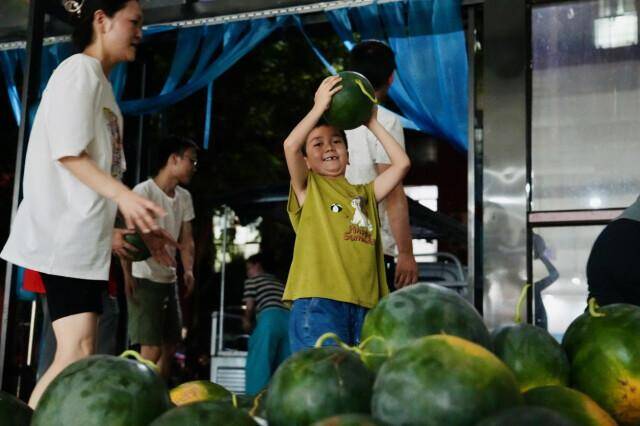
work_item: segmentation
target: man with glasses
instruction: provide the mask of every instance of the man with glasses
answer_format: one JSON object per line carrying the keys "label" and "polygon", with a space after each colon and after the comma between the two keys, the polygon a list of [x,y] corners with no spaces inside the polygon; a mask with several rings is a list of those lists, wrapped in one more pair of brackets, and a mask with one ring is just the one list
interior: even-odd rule
{"label": "man with glasses", "polygon": [[[140,352],[143,357],[157,363],[163,376],[168,379],[171,360],[181,336],[181,316],[178,297],[176,268],[163,265],[151,258],[144,261],[133,262],[121,260],[124,272],[128,311],[128,332],[131,345],[140,345]],[[158,219],[158,225],[163,228],[175,239],[179,242],[185,292],[185,297],[189,297],[193,290],[195,281],[193,273],[194,255],[194,244],[191,222],[195,216],[191,194],[181,186],[188,184],[196,171],[198,148],[194,142],[185,138],[170,136],[161,141],[158,154],[159,168],[154,176],[136,186],[133,191],[160,205],[168,214]],[[171,256],[175,258],[175,248],[169,247]]]}

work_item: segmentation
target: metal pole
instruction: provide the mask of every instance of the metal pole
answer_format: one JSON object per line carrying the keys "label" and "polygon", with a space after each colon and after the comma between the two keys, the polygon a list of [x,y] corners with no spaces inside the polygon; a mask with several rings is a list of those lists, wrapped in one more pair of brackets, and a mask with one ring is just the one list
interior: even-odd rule
{"label": "metal pole", "polygon": [[529,65],[530,35],[528,29],[530,10],[530,0],[494,0],[485,2],[483,9],[483,132],[482,150],[483,162],[483,270],[484,318],[490,329],[512,319],[513,311],[506,306],[515,306],[519,298],[523,277],[526,273],[527,251],[527,195],[525,191],[527,180],[527,150],[529,135],[529,113],[527,80]]}
{"label": "metal pole", "polygon": [[[38,96],[39,85],[45,13],[44,0],[34,0],[30,2],[27,41],[26,64],[23,82],[21,120],[17,145],[11,217],[12,223],[16,214],[21,196],[21,187],[24,162],[30,129],[29,114],[30,107],[34,104]],[[8,263],[6,268],[2,322],[0,337],[0,383],[5,390],[9,390],[5,375],[5,364],[10,360],[6,359],[8,342],[14,343],[13,339],[16,327],[15,320],[15,307],[13,303],[15,299],[14,276],[14,266]],[[17,370],[8,368],[8,372]]]}
{"label": "metal pole", "polygon": [[475,29],[475,11],[472,6],[467,8],[467,29],[466,33],[467,43],[468,65],[468,128],[467,126],[468,138],[468,187],[467,191],[468,195],[467,207],[468,211],[468,238],[467,242],[468,246],[468,299],[470,303],[475,304],[475,292],[477,276],[476,271],[476,262],[481,262],[481,259],[476,259],[476,231],[475,227],[477,210],[476,212],[477,194],[476,188],[477,182],[476,170],[475,117],[475,48],[476,42]]}
{"label": "metal pole", "polygon": [[224,206],[224,221],[223,234],[222,257],[221,274],[220,297],[219,319],[218,326],[218,355],[223,349],[223,333],[224,311],[225,282],[226,263],[227,245],[228,218],[228,214],[230,209],[226,206]]}

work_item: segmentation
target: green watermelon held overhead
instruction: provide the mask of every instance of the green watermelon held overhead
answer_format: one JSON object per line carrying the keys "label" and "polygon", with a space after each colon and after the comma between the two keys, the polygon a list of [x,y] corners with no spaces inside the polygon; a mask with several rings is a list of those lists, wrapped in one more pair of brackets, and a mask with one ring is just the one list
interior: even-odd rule
{"label": "green watermelon held overhead", "polygon": [[333,95],[331,104],[328,110],[324,113],[324,117],[329,124],[343,130],[349,130],[358,127],[366,122],[371,116],[373,106],[377,103],[374,89],[370,82],[361,74],[350,71],[345,71],[337,74],[343,79],[339,84],[342,85],[342,89]]}
{"label": "green watermelon held overhead", "polygon": [[138,251],[134,253],[134,252],[129,251],[132,260],[137,262],[147,260],[151,255],[150,251],[143,241],[141,237],[137,232],[133,234],[127,234],[123,237],[127,242],[137,248]]}

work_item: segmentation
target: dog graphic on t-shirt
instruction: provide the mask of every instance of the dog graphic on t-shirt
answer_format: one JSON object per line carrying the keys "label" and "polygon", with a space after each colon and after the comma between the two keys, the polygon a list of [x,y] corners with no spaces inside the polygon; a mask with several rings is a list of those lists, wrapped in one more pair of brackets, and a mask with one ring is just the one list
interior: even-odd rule
{"label": "dog graphic on t-shirt", "polygon": [[354,209],[354,215],[352,219],[351,218],[351,223],[359,227],[366,228],[370,233],[373,229],[373,226],[365,214],[364,214],[362,205],[363,199],[362,197],[357,197],[351,200],[351,205]]}

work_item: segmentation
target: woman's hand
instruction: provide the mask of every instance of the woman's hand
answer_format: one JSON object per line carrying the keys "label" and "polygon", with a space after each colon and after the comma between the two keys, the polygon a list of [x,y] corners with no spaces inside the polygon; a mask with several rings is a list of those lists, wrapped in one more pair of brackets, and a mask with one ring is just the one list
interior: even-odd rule
{"label": "woman's hand", "polygon": [[154,203],[130,190],[127,189],[120,192],[114,199],[125,221],[126,227],[131,230],[138,228],[143,234],[147,234],[153,230],[159,229],[159,228],[154,218],[166,215],[165,211]]}

